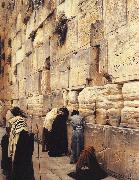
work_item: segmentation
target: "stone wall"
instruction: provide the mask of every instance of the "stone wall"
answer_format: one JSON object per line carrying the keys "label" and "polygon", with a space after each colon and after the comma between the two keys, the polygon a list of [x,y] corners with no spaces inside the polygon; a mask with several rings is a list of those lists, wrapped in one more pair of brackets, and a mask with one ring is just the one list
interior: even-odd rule
{"label": "stone wall", "polygon": [[[122,175],[128,175],[124,177],[130,177],[129,173],[130,171],[132,179],[139,179],[139,175],[135,171],[131,172],[131,158],[127,163],[126,170],[119,167],[124,167],[122,152],[114,155],[115,147],[114,141],[118,144],[117,151],[120,151],[120,143],[126,144],[126,150],[138,157],[137,148],[139,147],[134,145],[131,151],[131,145],[125,137],[124,133],[132,135],[132,139],[136,140],[138,132],[136,129],[133,134],[131,128],[139,129],[139,109],[138,96],[139,88],[138,84],[139,76],[138,46],[139,10],[139,2],[131,0],[69,0],[40,0],[36,1],[20,0],[11,1],[6,0],[0,3],[0,87],[0,99],[5,102],[7,108],[18,105],[30,115],[33,115],[34,125],[38,123],[41,129],[44,118],[49,108],[67,106],[70,111],[74,109],[79,109],[82,115],[85,116],[86,120],[91,127],[87,136],[86,141],[95,146],[98,153],[97,142],[101,143],[105,137],[103,144],[110,150],[106,151],[105,156],[101,156],[101,160],[104,161],[109,170],[113,171]],[[106,138],[112,135],[115,139],[108,144],[109,139]],[[94,137],[88,134],[94,131],[99,134]],[[117,164],[113,163],[109,158],[116,157]],[[119,134],[123,134],[119,143]],[[122,127],[130,128],[128,130],[122,128]],[[139,160],[136,158],[136,165]],[[105,136],[101,137],[104,132]]]}

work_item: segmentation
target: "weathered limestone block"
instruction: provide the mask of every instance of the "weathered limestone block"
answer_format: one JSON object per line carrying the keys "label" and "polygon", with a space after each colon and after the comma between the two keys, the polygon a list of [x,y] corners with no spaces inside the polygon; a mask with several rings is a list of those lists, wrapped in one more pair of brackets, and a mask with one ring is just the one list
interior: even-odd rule
{"label": "weathered limestone block", "polygon": [[33,53],[32,55],[33,63],[33,68],[32,66],[33,70],[33,73],[36,73],[38,70],[38,59],[37,52],[38,54],[38,49],[36,48]]}
{"label": "weathered limestone block", "polygon": [[50,78],[51,84],[51,88],[52,90],[59,89],[67,89],[69,85],[69,58],[64,58],[66,59],[57,59],[53,60],[55,59],[50,59],[50,66],[51,80]]}
{"label": "weathered limestone block", "polygon": [[42,72],[41,85],[41,89],[42,95],[46,95],[50,93],[50,71],[48,70],[43,70]]}
{"label": "weathered limestone block", "polygon": [[44,37],[44,39],[46,39],[50,38],[50,35],[51,37],[55,30],[55,22],[56,18],[54,13],[53,15],[46,19],[43,24],[43,29],[44,33],[43,31]]}
{"label": "weathered limestone block", "polygon": [[107,114],[107,123],[113,126],[119,126],[121,121],[121,109],[119,108],[120,109],[116,108],[118,109],[112,108],[110,109],[108,109]]}
{"label": "weathered limestone block", "polygon": [[[45,65],[46,61],[50,54],[48,53],[50,52],[49,49],[49,45],[50,44],[46,43],[44,44],[40,47],[36,48],[35,54],[36,52],[35,56],[36,54],[36,59],[34,60],[37,60],[37,67],[39,71],[44,69],[45,67]],[[48,48],[48,52],[47,50]]]}
{"label": "weathered limestone block", "polygon": [[78,109],[79,105],[78,102],[78,98],[79,92],[77,91],[69,91],[68,96],[67,94],[68,104],[68,109],[70,109],[70,111],[75,110],[73,109]]}
{"label": "weathered limestone block", "polygon": [[128,16],[128,21],[133,21],[137,19],[138,19],[139,15],[139,2],[136,0],[130,0],[129,2],[128,0],[127,6],[128,12],[127,10]]}
{"label": "weathered limestone block", "polygon": [[64,89],[62,90],[63,98],[63,105],[66,107],[68,104],[68,90]]}
{"label": "weathered limestone block", "polygon": [[105,125],[107,121],[107,110],[103,109],[96,109],[96,124]]}
{"label": "weathered limestone block", "polygon": [[23,25],[22,20],[21,13],[19,13],[17,17],[16,27],[16,31],[19,32],[22,28]]}
{"label": "weathered limestone block", "polygon": [[[76,104],[68,104],[67,107],[70,112],[72,112],[74,110],[79,110],[79,104],[78,103]],[[80,110],[80,112],[81,112],[81,111]]]}
{"label": "weathered limestone block", "polygon": [[[96,111],[93,109],[89,109],[85,108],[87,109],[80,107],[79,110],[80,114],[87,119],[92,119],[90,118],[94,119],[95,118],[94,112]],[[94,121],[95,121],[96,120],[94,120]]]}
{"label": "weathered limestone block", "polygon": [[20,63],[25,57],[25,46],[23,45],[21,49],[19,49],[16,53],[16,64]]}
{"label": "weathered limestone block", "polygon": [[139,128],[139,108],[129,107],[124,107],[122,110],[121,115],[122,113],[122,120],[121,118],[122,122],[121,125],[123,126],[135,128]]}
{"label": "weathered limestone block", "polygon": [[27,110],[27,103],[25,95],[24,97],[21,98],[20,96],[19,101],[20,108],[26,112]]}
{"label": "weathered limestone block", "polygon": [[121,96],[122,91],[121,86],[116,84],[108,84],[104,86],[100,86],[88,87],[84,89],[84,90],[79,93],[78,102],[79,100],[79,107],[80,111],[84,110],[91,110],[91,108],[94,112],[95,117],[96,115],[96,123],[101,124],[107,124],[107,122],[112,125],[119,125],[121,118],[121,110],[123,107],[123,103],[122,94]]}
{"label": "weathered limestone block", "polygon": [[25,79],[21,79],[23,80],[19,80],[19,84],[18,89],[19,87],[19,97],[25,97],[26,92]]}
{"label": "weathered limestone block", "polygon": [[88,79],[92,78],[90,76],[90,69],[92,61],[91,57],[91,53],[92,49],[90,48],[83,50],[78,52],[78,53],[73,55],[70,60],[70,69],[69,86],[70,88],[78,86],[82,86],[87,84],[87,79]]}
{"label": "weathered limestone block", "polygon": [[122,93],[123,91],[124,105],[124,109],[123,107],[121,114],[122,112],[122,124],[123,126],[134,127],[134,128],[139,127],[139,99],[138,95],[139,87],[139,83],[138,81],[136,82],[137,81],[133,82],[125,83],[123,86]]}
{"label": "weathered limestone block", "polygon": [[22,44],[22,40],[21,33],[20,31],[15,37],[12,42],[12,48],[13,54],[15,54],[17,50],[21,48]]}
{"label": "weathered limestone block", "polygon": [[65,59],[63,59],[63,60],[59,62],[58,70],[59,72],[59,77],[60,75],[59,79],[59,82],[62,89],[68,89],[69,85],[69,59],[67,58]]}
{"label": "weathered limestone block", "polygon": [[105,33],[108,33],[115,30],[116,29],[126,24],[127,18],[126,20],[127,16],[126,17],[127,9],[127,1],[125,0],[114,0],[110,2],[109,0],[105,0],[104,3],[104,12],[105,16],[103,17],[105,17],[104,22],[105,20]]}
{"label": "weathered limestone block", "polygon": [[81,0],[80,2],[79,0],[79,4],[78,6],[80,14],[79,13],[78,26],[78,46],[79,48],[84,47],[88,47],[90,46],[90,42],[91,28],[92,23],[95,23],[96,20],[102,20],[102,1],[100,0],[99,1],[89,0],[85,1]]}
{"label": "weathered limestone block", "polygon": [[27,97],[32,97],[33,95],[33,88],[32,90],[33,84],[33,79],[31,75],[27,76],[26,77],[26,86],[25,84],[26,88],[26,93]]}
{"label": "weathered limestone block", "polygon": [[[108,56],[109,62],[108,73],[113,76],[113,82],[121,82],[137,79],[139,78],[138,72],[139,72],[138,60],[138,56],[139,52],[137,48],[138,44],[138,42],[137,40],[139,36],[138,33],[139,23],[134,24],[134,22],[130,22],[125,26],[122,27],[112,34],[109,34],[108,39],[108,50],[109,48]],[[112,46],[110,45],[113,44]],[[127,70],[128,68],[128,72]]]}
{"label": "weathered limestone block", "polygon": [[[86,123],[96,124],[96,120],[95,115],[94,116],[92,112],[92,115],[86,116],[86,118],[83,113],[83,117],[85,117],[85,119]],[[82,115],[82,111],[80,114]]]}
{"label": "weathered limestone block", "polygon": [[37,15],[35,19],[36,20],[35,23],[35,28],[37,29],[44,21],[47,17],[48,15],[48,7],[47,9],[45,5],[44,7],[38,9],[37,11]]}
{"label": "weathered limestone block", "polygon": [[71,19],[68,22],[67,28],[68,28],[66,36],[66,39],[63,45],[64,46],[58,46],[58,35],[55,33],[51,39],[50,41],[52,42],[50,44],[51,48],[51,52],[52,50],[51,54],[52,58],[59,59],[59,58],[61,59],[68,56],[69,54],[74,52],[77,51],[78,35],[78,22],[76,17]]}
{"label": "weathered limestone block", "polygon": [[56,69],[54,69],[50,71],[51,75],[49,76],[51,76],[50,81],[50,85],[52,90],[59,89],[61,89],[61,87],[59,83],[59,77],[60,79],[59,75],[60,77],[59,73],[60,74],[58,70]]}
{"label": "weathered limestone block", "polygon": [[42,46],[44,40],[43,39],[44,35],[43,37],[43,28],[39,28],[36,33],[35,36],[35,40],[34,38],[33,44],[34,48],[36,48]]}
{"label": "weathered limestone block", "polygon": [[139,82],[137,81],[133,82],[125,83],[123,86],[122,91],[124,99],[124,100],[129,101],[135,100],[139,100],[138,95],[139,95],[138,90],[139,92]]}
{"label": "weathered limestone block", "polygon": [[32,86],[33,90],[32,88],[32,93],[36,95],[42,94],[41,91],[41,81],[42,75],[42,71],[40,71],[34,74],[33,75],[33,88]]}
{"label": "weathered limestone block", "polygon": [[52,104],[52,108],[57,107],[58,108],[63,106],[63,96],[61,91],[57,90],[56,90],[52,92],[51,98],[51,102],[54,102]]}
{"label": "weathered limestone block", "polygon": [[139,100],[134,100],[130,101],[124,101],[124,106],[130,107],[139,108]]}
{"label": "weathered limestone block", "polygon": [[29,22],[27,23],[26,34],[26,40],[29,38],[31,33],[36,30],[35,27],[34,18],[35,20],[36,12],[34,11],[31,16]]}
{"label": "weathered limestone block", "polygon": [[[138,131],[122,129],[111,129],[110,133],[111,135],[109,140],[110,152],[109,156],[107,153],[108,167],[108,169],[113,170],[111,171],[116,172],[119,174],[124,175],[122,176],[126,179],[130,178],[133,179],[138,179],[139,174],[137,168],[133,168],[137,166],[138,166],[137,163],[139,154],[137,149],[139,148],[134,144],[136,144],[135,140],[137,140],[138,136]],[[117,137],[118,134],[118,139]],[[112,157],[114,158],[109,158]]]}
{"label": "weathered limestone block", "polygon": [[88,88],[84,88],[79,94],[78,98],[79,104],[82,104],[80,105],[85,104],[94,104],[96,100],[97,96],[96,92],[95,92],[94,88],[90,87],[86,87]]}
{"label": "weathered limestone block", "polygon": [[15,84],[11,85],[11,95],[12,99],[18,99],[19,97],[19,90],[18,83],[13,83]]}
{"label": "weathered limestone block", "polygon": [[13,47],[17,50],[21,48],[22,44],[22,36],[21,32],[22,31],[18,32],[15,38],[15,47]]}
{"label": "weathered limestone block", "polygon": [[123,106],[123,101],[121,101],[117,102],[119,101],[115,102],[109,101],[106,99],[105,101],[99,102],[96,103],[97,108],[102,108],[107,110],[113,108],[113,107],[116,108],[120,108],[120,110]]}
{"label": "weathered limestone block", "polygon": [[68,95],[68,99],[70,103],[75,104],[73,103],[78,103],[78,98],[79,92],[77,91],[69,91]]}
{"label": "weathered limestone block", "polygon": [[28,56],[32,53],[33,49],[33,45],[31,39],[27,39],[25,43],[25,52],[26,56]]}
{"label": "weathered limestone block", "polygon": [[51,95],[50,94],[48,95],[44,95],[43,98],[43,115],[46,115],[49,109],[53,108],[52,107]]}
{"label": "weathered limestone block", "polygon": [[104,22],[101,20],[96,20],[96,22],[95,23],[91,25],[91,45],[93,46],[97,46],[101,44],[104,38]]}

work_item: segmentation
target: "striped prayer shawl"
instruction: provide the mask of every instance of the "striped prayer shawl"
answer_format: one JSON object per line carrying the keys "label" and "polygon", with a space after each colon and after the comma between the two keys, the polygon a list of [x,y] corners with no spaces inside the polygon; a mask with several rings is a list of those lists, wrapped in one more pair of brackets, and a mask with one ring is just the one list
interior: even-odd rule
{"label": "striped prayer shawl", "polygon": [[23,130],[28,131],[27,124],[24,119],[25,118],[19,117],[21,116],[17,116],[13,118],[8,122],[11,124],[11,129],[9,141],[9,156],[12,156],[14,159],[15,150],[16,152],[16,147],[19,137],[21,131]]}

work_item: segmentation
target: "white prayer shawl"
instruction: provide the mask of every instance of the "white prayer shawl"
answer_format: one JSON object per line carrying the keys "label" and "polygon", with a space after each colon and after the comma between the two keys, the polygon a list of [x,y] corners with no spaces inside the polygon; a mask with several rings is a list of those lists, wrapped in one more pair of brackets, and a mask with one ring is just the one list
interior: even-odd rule
{"label": "white prayer shawl", "polygon": [[16,151],[16,147],[19,137],[21,131],[23,130],[28,131],[27,124],[24,119],[25,118],[19,117],[21,116],[17,116],[12,118],[9,120],[9,122],[11,126],[11,130],[9,140],[9,149],[8,147],[9,152],[9,156],[12,156],[12,159],[14,159],[15,151]]}
{"label": "white prayer shawl", "polygon": [[50,112],[48,112],[45,118],[43,125],[44,128],[48,129],[48,131],[51,131],[52,130],[52,126],[54,121],[58,114],[58,109],[57,108],[53,108]]}

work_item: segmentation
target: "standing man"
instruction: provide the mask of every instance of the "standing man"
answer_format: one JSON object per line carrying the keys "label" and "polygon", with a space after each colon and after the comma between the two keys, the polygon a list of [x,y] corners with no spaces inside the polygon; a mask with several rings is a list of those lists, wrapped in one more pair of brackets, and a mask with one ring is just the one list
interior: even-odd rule
{"label": "standing man", "polygon": [[71,120],[72,132],[71,147],[71,153],[70,162],[71,164],[76,163],[80,154],[84,147],[84,133],[85,121],[82,116],[79,115],[79,111],[75,110],[73,110],[73,112],[71,114]]}

